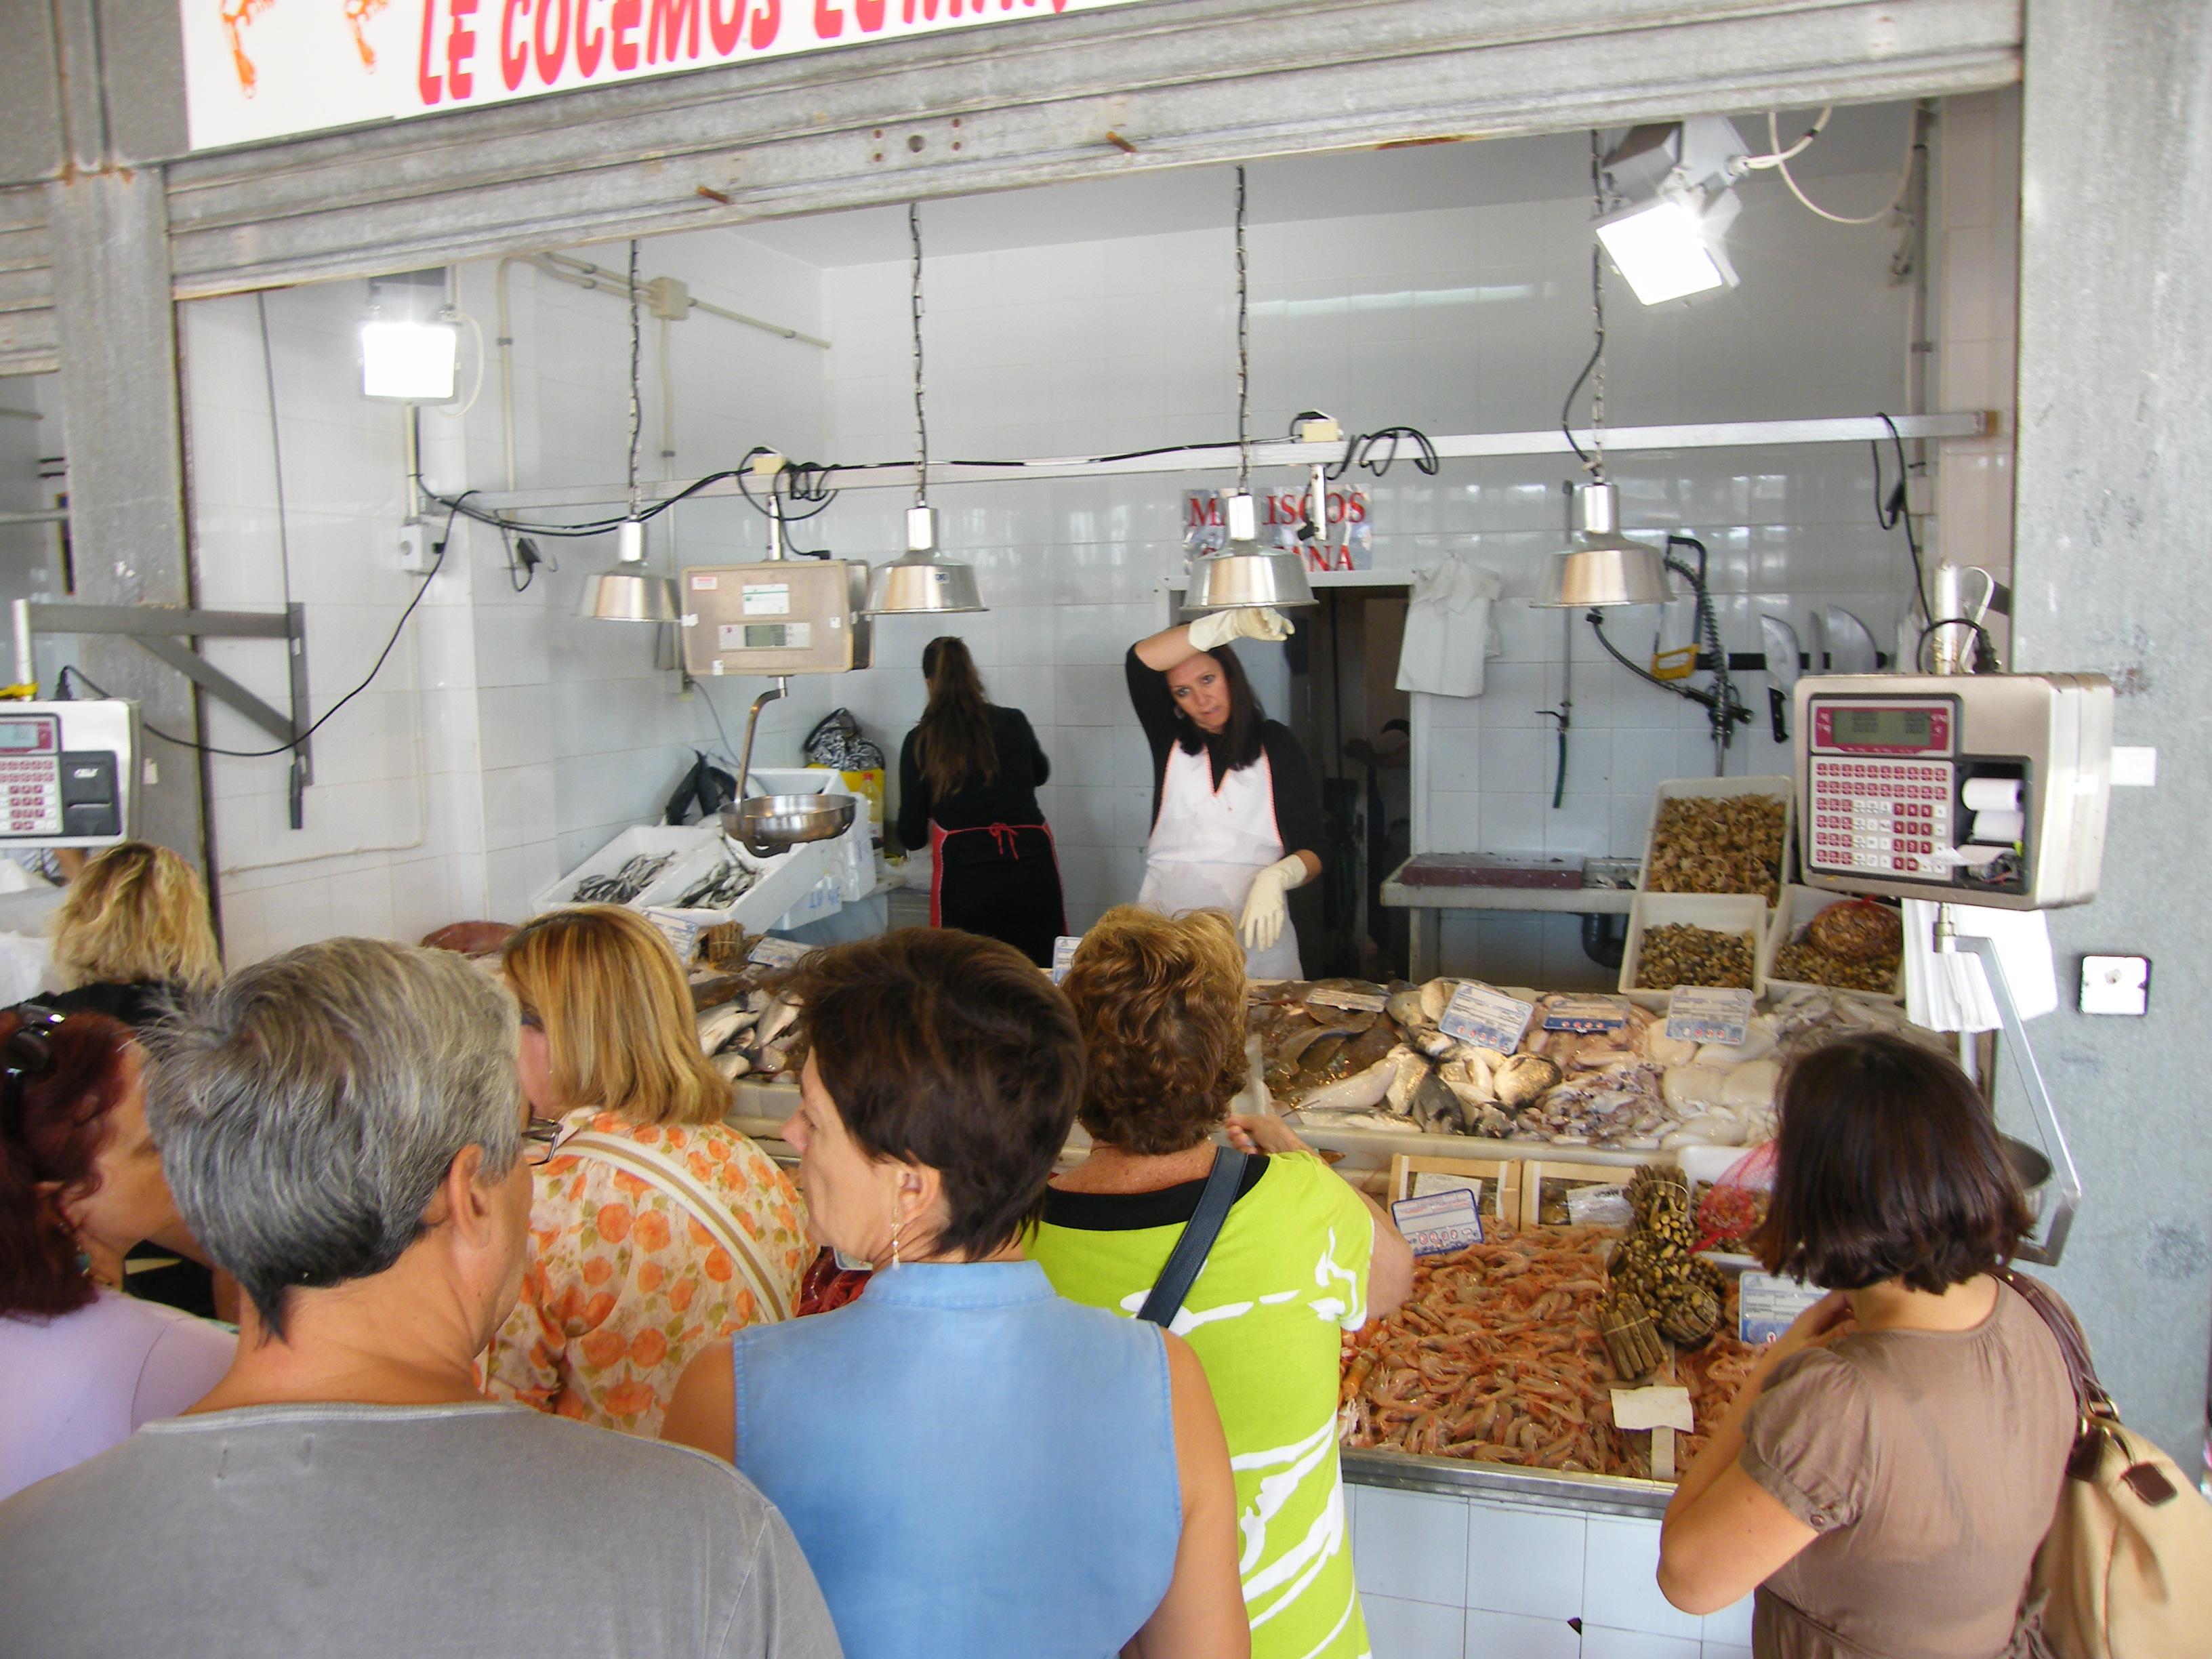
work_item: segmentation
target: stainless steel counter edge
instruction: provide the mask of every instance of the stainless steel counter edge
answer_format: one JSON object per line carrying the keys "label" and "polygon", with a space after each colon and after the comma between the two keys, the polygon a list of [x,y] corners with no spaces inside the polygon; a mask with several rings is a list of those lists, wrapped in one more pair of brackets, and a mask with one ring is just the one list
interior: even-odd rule
{"label": "stainless steel counter edge", "polygon": [[1348,1449],[1340,1453],[1345,1479],[1352,1484],[1530,1506],[1650,1519],[1661,1516],[1676,1489],[1672,1484],[1634,1478],[1529,1469],[1443,1457]]}

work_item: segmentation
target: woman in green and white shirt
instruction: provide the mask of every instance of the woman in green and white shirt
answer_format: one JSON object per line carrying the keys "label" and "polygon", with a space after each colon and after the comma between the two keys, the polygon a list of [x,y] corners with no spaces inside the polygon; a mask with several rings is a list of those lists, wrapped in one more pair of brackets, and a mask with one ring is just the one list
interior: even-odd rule
{"label": "woman in green and white shirt", "polygon": [[1395,1310],[1412,1287],[1412,1252],[1383,1212],[1334,1174],[1276,1119],[1228,1119],[1227,1103],[1246,1083],[1243,951],[1227,915],[1206,910],[1174,919],[1126,905],[1110,911],[1086,935],[1064,982],[1085,1037],[1089,1078],[1079,1120],[1096,1142],[1087,1162],[1054,1181],[1030,1254],[1067,1298],[1135,1315],[1194,1210],[1224,1121],[1238,1144],[1267,1155],[1251,1160],[1224,1228],[1170,1329],[1189,1342],[1206,1373],[1226,1433],[1240,1506],[1240,1570],[1256,1659],[1352,1659],[1369,1648],[1354,1584],[1335,1436],[1341,1334]]}

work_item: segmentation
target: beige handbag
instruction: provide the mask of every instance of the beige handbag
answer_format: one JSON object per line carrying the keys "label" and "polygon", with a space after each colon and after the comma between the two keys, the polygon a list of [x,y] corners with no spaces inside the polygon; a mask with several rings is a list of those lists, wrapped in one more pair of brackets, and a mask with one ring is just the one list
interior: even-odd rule
{"label": "beige handbag", "polygon": [[2040,1603],[2041,1634],[2055,1659],[2178,1659],[2212,1652],[2212,1509],[2163,1450],[2124,1426],[2109,1396],[2100,1384],[2077,1328],[2036,1281],[2008,1273],[2006,1279],[2053,1330],[2071,1374],[2081,1419],[2051,1528],[2036,1555],[2028,1604]]}

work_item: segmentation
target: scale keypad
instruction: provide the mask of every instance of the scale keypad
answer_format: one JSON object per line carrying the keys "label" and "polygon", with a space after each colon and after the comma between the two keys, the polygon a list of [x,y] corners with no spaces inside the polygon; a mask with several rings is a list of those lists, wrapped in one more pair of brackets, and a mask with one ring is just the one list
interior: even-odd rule
{"label": "scale keypad", "polygon": [[1811,762],[1812,864],[1820,870],[1948,878],[1949,868],[1936,862],[1936,854],[1951,852],[1954,768],[1950,761],[1869,759],[1814,756]]}
{"label": "scale keypad", "polygon": [[5,791],[7,833],[11,836],[59,835],[63,827],[58,771],[55,756],[0,756],[0,791]]}

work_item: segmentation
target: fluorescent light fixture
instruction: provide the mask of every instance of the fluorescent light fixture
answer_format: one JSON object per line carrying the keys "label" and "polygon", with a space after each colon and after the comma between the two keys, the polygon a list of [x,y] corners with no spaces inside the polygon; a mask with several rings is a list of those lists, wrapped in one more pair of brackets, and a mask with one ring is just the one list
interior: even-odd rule
{"label": "fluorescent light fixture", "polygon": [[1728,258],[1723,237],[1741,207],[1732,191],[1724,191],[1708,203],[1697,190],[1667,190],[1655,198],[1618,212],[1600,222],[1595,231],[1614,264],[1642,303],[1648,306],[1737,284],[1739,279]]}
{"label": "fluorescent light fixture", "polygon": [[456,393],[459,325],[449,320],[419,321],[389,319],[373,315],[361,324],[362,395],[370,398],[418,403],[452,402]]}

